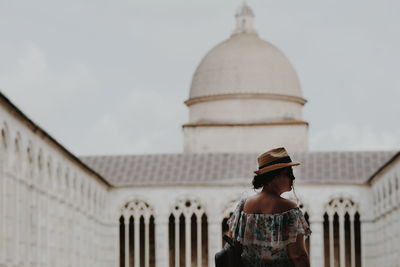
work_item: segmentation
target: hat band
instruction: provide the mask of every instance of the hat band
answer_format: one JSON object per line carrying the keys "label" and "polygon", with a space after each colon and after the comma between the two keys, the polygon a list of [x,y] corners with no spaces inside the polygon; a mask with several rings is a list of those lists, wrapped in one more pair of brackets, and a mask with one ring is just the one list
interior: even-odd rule
{"label": "hat band", "polygon": [[258,168],[261,169],[275,164],[282,163],[289,163],[293,161],[291,160],[290,156],[286,156],[281,158],[280,158],[263,165]]}

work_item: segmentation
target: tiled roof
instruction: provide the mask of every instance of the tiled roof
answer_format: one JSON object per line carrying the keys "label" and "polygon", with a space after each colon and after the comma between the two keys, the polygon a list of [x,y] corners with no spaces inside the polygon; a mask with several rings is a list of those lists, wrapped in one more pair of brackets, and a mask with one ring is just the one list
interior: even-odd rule
{"label": "tiled roof", "polygon": [[[143,155],[97,156],[91,156],[81,157],[81,160],[100,174],[111,184],[116,187],[142,185],[167,185],[216,184],[228,184],[237,183],[250,185],[253,175],[253,171],[257,166],[256,159],[258,154],[226,153],[214,153],[210,154],[165,154]],[[364,152],[305,152],[292,154],[292,160],[302,163],[299,167],[294,167],[296,178],[296,183],[331,183],[362,184],[366,182],[370,176],[389,160],[398,151],[366,151]]]}

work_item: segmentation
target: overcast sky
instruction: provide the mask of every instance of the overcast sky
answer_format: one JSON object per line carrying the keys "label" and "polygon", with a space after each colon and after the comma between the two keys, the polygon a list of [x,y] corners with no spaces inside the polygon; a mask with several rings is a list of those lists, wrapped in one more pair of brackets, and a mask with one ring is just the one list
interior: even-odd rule
{"label": "overcast sky", "polygon": [[[32,0],[10,1],[0,0],[0,90],[18,107],[62,144],[78,155],[111,154],[164,153],[182,152],[181,125],[188,120],[188,111],[183,102],[188,97],[191,79],[195,69],[206,52],[218,43],[228,38],[234,28],[234,13],[242,1],[236,0],[67,0]],[[310,123],[309,132],[310,150],[391,150],[400,148],[400,15],[400,0],[248,0],[256,15],[255,25],[260,37],[273,43],[284,52],[294,66],[299,76],[304,96],[308,101],[304,109],[304,118]]]}

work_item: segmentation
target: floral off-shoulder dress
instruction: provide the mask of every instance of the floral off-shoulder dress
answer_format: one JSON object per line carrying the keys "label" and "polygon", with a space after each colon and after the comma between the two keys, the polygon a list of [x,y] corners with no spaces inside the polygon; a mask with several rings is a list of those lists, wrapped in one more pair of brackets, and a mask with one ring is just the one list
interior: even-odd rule
{"label": "floral off-shoulder dress", "polygon": [[274,214],[247,214],[242,211],[246,199],[242,199],[238,204],[234,212],[228,221],[229,229],[232,233],[232,237],[240,242],[243,246],[242,260],[245,267],[293,267],[295,266],[288,254],[286,246],[290,243],[295,242],[298,234],[303,234],[305,239],[310,236],[312,232],[299,207],[291,209],[282,213]]}

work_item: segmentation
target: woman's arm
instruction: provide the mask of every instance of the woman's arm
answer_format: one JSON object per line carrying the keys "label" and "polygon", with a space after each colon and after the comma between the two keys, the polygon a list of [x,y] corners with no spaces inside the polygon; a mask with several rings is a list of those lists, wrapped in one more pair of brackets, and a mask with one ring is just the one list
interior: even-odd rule
{"label": "woman's arm", "polygon": [[288,253],[289,255],[296,267],[310,267],[310,262],[308,254],[305,247],[304,236],[305,235],[300,234],[298,236],[297,234],[296,242],[288,244],[287,247]]}

